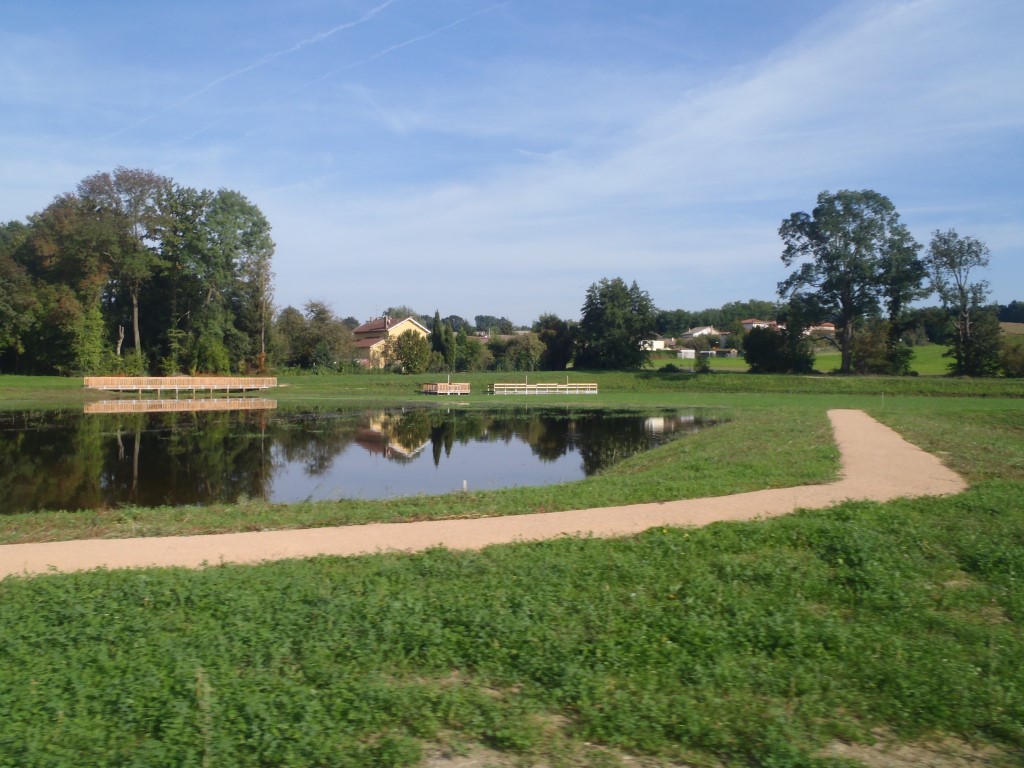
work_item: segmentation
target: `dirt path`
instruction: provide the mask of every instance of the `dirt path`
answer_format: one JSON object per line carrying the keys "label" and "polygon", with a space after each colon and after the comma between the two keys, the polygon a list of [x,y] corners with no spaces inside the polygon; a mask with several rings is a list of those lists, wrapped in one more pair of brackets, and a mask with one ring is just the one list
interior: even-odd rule
{"label": "dirt path", "polygon": [[833,410],[828,413],[841,456],[841,480],[830,484],[767,490],[720,497],[559,512],[472,519],[462,519],[178,537],[85,540],[0,546],[0,576],[85,570],[101,567],[116,568],[158,566],[200,567],[206,564],[248,563],[325,554],[347,556],[385,551],[420,551],[437,545],[455,549],[475,549],[495,544],[544,539],[565,535],[608,537],[630,535],[654,526],[703,525],[722,520],[746,520],[787,514],[799,508],[824,508],[849,499],[887,500],[899,497],[954,494],[967,488],[966,483],[934,457],[904,440],[899,434],[857,410]]}

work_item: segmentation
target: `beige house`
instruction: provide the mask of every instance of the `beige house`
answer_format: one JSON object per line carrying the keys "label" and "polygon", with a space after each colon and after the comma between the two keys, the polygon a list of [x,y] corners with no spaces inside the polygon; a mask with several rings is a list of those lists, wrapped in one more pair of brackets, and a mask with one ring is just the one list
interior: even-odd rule
{"label": "beige house", "polygon": [[369,320],[352,331],[355,340],[356,358],[365,367],[381,368],[385,363],[383,355],[386,343],[389,338],[396,337],[407,331],[411,331],[425,338],[429,336],[430,332],[426,327],[411,317],[400,320],[386,316]]}

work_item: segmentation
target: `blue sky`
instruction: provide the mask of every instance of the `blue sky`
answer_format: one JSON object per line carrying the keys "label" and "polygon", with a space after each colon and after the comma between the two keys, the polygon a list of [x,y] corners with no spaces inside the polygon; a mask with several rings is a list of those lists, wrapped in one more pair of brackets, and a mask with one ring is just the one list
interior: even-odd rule
{"label": "blue sky", "polygon": [[0,36],[0,220],[23,219],[90,174],[123,166],[151,169],[190,187],[237,189],[262,209],[274,227],[277,305],[326,300],[340,316],[370,317],[401,303],[425,313],[502,315],[527,324],[546,311],[577,318],[587,287],[604,276],[635,280],[663,309],[697,309],[750,298],[772,299],[787,271],[780,262],[779,222],[793,211],[811,209],[820,190],[872,188],[890,197],[917,239],[926,244],[933,230],[953,227],[990,245],[993,300],[1024,299],[1024,7],[1020,0],[628,0],[216,0],[136,1],[15,0],[5,5]]}

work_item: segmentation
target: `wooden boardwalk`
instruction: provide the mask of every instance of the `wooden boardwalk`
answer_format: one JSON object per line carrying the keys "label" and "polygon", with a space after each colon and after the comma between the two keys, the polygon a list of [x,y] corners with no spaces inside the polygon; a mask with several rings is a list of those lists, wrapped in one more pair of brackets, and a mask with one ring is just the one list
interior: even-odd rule
{"label": "wooden boardwalk", "polygon": [[208,392],[212,395],[216,392],[239,392],[269,389],[277,386],[277,377],[182,376],[164,377],[84,377],[84,388],[108,391],[139,392],[140,396],[144,392],[156,392],[158,397],[164,392],[174,392],[176,396],[181,392],[190,392],[193,397],[198,393]]}
{"label": "wooden boardwalk", "polygon": [[543,383],[539,384],[517,383],[495,383],[488,386],[488,393],[495,395],[535,395],[558,394],[598,394],[598,385],[594,383]]}
{"label": "wooden boardwalk", "polygon": [[470,395],[470,383],[460,383],[442,382],[440,383],[426,383],[422,384],[422,394],[445,395]]}
{"label": "wooden boardwalk", "polygon": [[277,408],[277,400],[251,397],[238,398],[222,397],[218,398],[155,399],[137,400],[110,400],[84,404],[83,412],[87,414],[173,412],[220,411],[235,410],[271,410]]}

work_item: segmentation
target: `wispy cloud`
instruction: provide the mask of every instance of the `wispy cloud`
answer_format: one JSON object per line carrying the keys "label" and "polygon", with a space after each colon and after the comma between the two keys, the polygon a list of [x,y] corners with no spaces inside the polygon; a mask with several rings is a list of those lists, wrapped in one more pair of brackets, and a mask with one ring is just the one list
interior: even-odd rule
{"label": "wispy cloud", "polygon": [[211,81],[179,100],[171,104],[164,109],[147,116],[107,136],[102,140],[107,141],[139,128],[154,120],[187,104],[202,95],[240,76],[270,64],[280,58],[299,51],[306,47],[320,43],[341,32],[349,30],[366,23],[396,2],[398,0],[387,0],[367,11],[355,20],[342,23],[298,42],[284,49],[267,54],[256,61],[220,76]]}
{"label": "wispy cloud", "polygon": [[[760,62],[748,62],[704,87],[680,93],[662,92],[637,112],[642,118],[604,134],[605,125],[561,148],[555,157],[534,160],[512,150],[522,161],[493,164],[468,176],[431,178],[400,194],[393,189],[383,199],[330,200],[338,240],[372,252],[388,263],[412,265],[421,258],[437,257],[464,264],[484,253],[511,258],[523,274],[548,274],[555,264],[573,264],[593,280],[610,270],[632,270],[644,282],[660,286],[658,301],[671,307],[701,299],[687,296],[687,275],[720,273],[726,263],[756,278],[765,297],[780,277],[776,228],[783,215],[811,204],[820,189],[870,186],[899,200],[899,192],[960,140],[975,144],[987,133],[1006,135],[1021,128],[1021,96],[1009,96],[1024,62],[1009,34],[995,42],[981,31],[992,19],[963,20],[961,2],[924,0],[895,6],[847,7]],[[566,311],[567,280],[538,281],[513,274],[506,287],[547,297],[547,307]],[[406,288],[414,295],[445,290],[443,269],[436,282],[410,281]],[[461,115],[451,111],[443,120],[456,131]],[[734,283],[710,283],[722,295]]]}
{"label": "wispy cloud", "polygon": [[390,45],[370,55],[349,63],[342,67],[331,70],[314,79],[311,83],[317,83],[343,72],[354,69],[402,49],[427,40],[468,22],[480,16],[491,13],[510,4],[512,0],[508,0],[479,10],[422,34],[414,36],[401,42]]}

